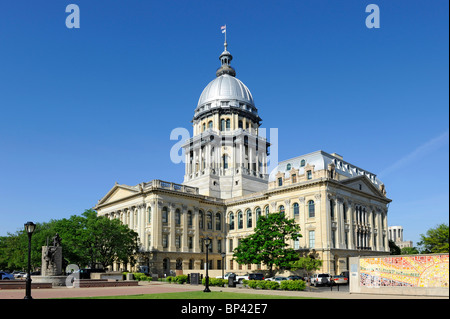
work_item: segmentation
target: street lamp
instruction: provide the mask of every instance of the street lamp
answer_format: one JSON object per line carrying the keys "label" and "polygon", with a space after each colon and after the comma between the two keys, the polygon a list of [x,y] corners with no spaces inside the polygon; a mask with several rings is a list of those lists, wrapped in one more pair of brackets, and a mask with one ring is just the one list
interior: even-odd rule
{"label": "street lamp", "polygon": [[32,299],[31,292],[31,242],[31,238],[36,226],[34,223],[29,221],[25,224],[24,225],[26,231],[28,235],[28,267],[27,271],[26,288],[26,294],[24,298],[25,299]]}
{"label": "street lamp", "polygon": [[209,284],[208,267],[209,269],[208,253],[209,247],[211,243],[211,239],[208,237],[206,237],[204,241],[205,242],[206,250],[206,268],[205,285],[205,290],[204,288],[203,292],[211,292],[209,288]]}
{"label": "street lamp", "polygon": [[222,279],[224,279],[224,271],[225,265],[224,260],[226,256],[226,253],[224,252],[221,253],[222,261]]}

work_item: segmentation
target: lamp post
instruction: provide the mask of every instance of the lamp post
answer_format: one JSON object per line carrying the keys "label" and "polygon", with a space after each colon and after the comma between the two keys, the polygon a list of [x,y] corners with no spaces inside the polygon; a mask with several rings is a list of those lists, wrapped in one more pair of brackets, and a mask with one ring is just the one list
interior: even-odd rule
{"label": "lamp post", "polygon": [[204,288],[203,292],[211,292],[209,288],[209,284],[208,267],[209,269],[208,253],[209,247],[211,243],[211,239],[208,237],[205,238],[206,254],[206,268],[205,285],[205,290]]}
{"label": "lamp post", "polygon": [[224,252],[221,253],[222,261],[222,279],[224,279],[224,271],[225,265],[224,260],[226,256],[226,253]]}
{"label": "lamp post", "polygon": [[24,298],[25,299],[32,299],[31,292],[31,242],[31,238],[36,226],[33,222],[27,222],[24,226],[26,231],[28,235],[28,267],[27,271],[26,288],[26,294]]}

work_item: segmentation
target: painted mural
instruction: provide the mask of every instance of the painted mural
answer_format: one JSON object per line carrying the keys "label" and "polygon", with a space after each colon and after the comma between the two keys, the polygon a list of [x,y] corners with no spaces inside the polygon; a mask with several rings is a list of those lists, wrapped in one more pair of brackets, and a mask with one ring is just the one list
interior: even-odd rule
{"label": "painted mural", "polygon": [[438,255],[420,255],[383,257],[379,258],[360,258],[360,285],[366,287],[392,287],[396,286],[419,287],[440,287],[449,288],[449,254],[440,254]]}

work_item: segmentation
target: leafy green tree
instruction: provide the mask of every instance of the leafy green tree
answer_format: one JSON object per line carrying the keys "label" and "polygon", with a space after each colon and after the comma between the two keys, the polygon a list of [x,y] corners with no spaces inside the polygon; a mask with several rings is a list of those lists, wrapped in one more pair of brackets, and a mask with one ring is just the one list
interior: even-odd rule
{"label": "leafy green tree", "polygon": [[[63,264],[76,264],[81,267],[89,266],[93,267],[97,264],[107,267],[117,260],[124,263],[135,263],[135,255],[139,248],[138,234],[116,219],[111,220],[105,217],[98,217],[96,212],[92,210],[87,210],[80,216],[74,215],[67,219],[55,220],[44,223],[37,223],[32,239],[31,264],[33,270],[41,267],[42,247],[50,243],[53,237],[57,232],[62,239],[61,243],[63,254]],[[11,270],[25,270],[27,266],[28,236],[23,229],[4,237],[0,237],[0,268]]]}
{"label": "leafy green tree", "polygon": [[308,276],[315,270],[320,270],[323,264],[323,261],[319,259],[316,259],[312,256],[307,256],[305,257],[300,257],[298,260],[291,263],[291,270],[295,270],[302,269],[308,274]]}
{"label": "leafy green tree", "polygon": [[258,264],[262,263],[267,266],[271,275],[273,275],[273,270],[274,266],[280,268],[289,268],[292,262],[299,258],[298,253],[291,248],[287,248],[289,240],[296,240],[301,237],[299,224],[298,226],[293,219],[288,219],[281,213],[274,213],[267,216],[260,216],[258,220],[253,234],[241,240],[239,246],[234,249],[233,258],[240,264]]}
{"label": "leafy green tree", "polygon": [[445,223],[438,225],[434,228],[429,229],[425,235],[421,234],[421,241],[417,243],[422,253],[449,253],[449,226]]}
{"label": "leafy green tree", "polygon": [[415,254],[419,254],[419,252],[417,248],[415,247],[404,247],[402,248],[401,249],[401,254],[404,255]]}

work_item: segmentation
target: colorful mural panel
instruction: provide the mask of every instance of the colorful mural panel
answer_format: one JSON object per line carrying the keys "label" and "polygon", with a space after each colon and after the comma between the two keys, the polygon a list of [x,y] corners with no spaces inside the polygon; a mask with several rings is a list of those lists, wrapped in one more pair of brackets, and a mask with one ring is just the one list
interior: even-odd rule
{"label": "colorful mural panel", "polygon": [[439,255],[420,255],[384,257],[360,258],[360,285],[366,287],[392,287],[396,286],[417,287],[440,287],[449,288],[449,254],[441,254]]}

